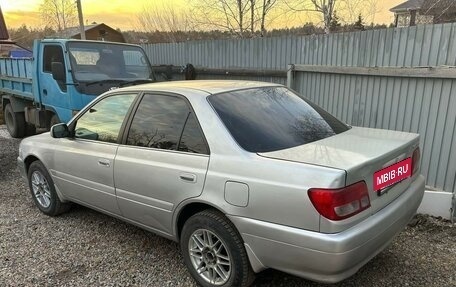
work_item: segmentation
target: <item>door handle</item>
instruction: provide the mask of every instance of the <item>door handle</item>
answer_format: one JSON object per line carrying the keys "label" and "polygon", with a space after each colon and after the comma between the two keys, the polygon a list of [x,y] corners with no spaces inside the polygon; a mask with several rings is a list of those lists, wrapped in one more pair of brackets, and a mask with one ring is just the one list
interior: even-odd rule
{"label": "door handle", "polygon": [[191,182],[195,183],[197,178],[195,174],[187,173],[181,173],[179,176],[180,179],[187,182]]}
{"label": "door handle", "polygon": [[102,166],[106,167],[110,167],[110,161],[106,159],[99,159],[98,162],[99,165]]}
{"label": "door handle", "polygon": [[47,95],[48,91],[47,93],[47,89],[43,89],[43,94],[46,95]]}

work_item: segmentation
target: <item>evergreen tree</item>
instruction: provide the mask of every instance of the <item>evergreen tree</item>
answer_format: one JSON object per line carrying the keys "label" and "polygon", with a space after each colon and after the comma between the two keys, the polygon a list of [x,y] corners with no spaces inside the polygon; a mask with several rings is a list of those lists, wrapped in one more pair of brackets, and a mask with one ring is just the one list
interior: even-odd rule
{"label": "evergreen tree", "polygon": [[359,14],[358,19],[353,25],[353,28],[354,30],[363,31],[365,30],[365,28],[361,14]]}
{"label": "evergreen tree", "polygon": [[330,23],[330,32],[336,32],[340,30],[342,25],[341,24],[339,20],[340,20],[335,11],[334,14],[334,15]]}

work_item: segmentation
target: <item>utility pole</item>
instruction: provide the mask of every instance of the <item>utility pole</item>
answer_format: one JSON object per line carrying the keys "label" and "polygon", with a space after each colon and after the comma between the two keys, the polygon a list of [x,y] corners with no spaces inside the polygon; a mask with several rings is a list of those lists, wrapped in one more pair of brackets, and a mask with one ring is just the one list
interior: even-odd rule
{"label": "utility pole", "polygon": [[86,40],[85,33],[83,18],[82,8],[81,1],[82,0],[76,0],[77,7],[78,13],[79,22],[80,32],[81,40]]}

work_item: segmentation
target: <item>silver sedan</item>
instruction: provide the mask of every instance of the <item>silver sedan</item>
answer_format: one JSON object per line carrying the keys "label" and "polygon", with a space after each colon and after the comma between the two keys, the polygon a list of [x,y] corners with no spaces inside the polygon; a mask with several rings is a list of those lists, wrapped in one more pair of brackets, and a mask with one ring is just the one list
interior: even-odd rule
{"label": "silver sedan", "polygon": [[424,179],[420,172],[419,134],[348,126],[319,107],[283,86],[269,83],[233,81],[189,81],[151,84],[118,89],[106,93],[94,100],[68,123],[53,126],[51,132],[23,139],[19,149],[18,164],[22,174],[27,180],[36,206],[45,214],[55,216],[68,210],[73,201],[121,219],[180,243],[183,258],[193,278],[202,286],[249,286],[256,273],[269,267],[320,282],[338,282],[350,276],[388,245],[396,234],[401,231],[415,213],[424,193]]}

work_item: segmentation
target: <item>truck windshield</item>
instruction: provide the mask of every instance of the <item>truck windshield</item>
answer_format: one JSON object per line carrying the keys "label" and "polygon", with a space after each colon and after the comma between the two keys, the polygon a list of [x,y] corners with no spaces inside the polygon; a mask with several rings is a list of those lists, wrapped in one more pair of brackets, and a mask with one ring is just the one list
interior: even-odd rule
{"label": "truck windshield", "polygon": [[69,56],[75,80],[79,82],[91,82],[115,79],[124,80],[149,79],[151,75],[151,69],[148,61],[142,49],[138,47],[126,45],[100,42],[69,42]]}

